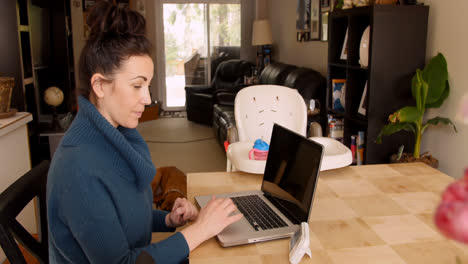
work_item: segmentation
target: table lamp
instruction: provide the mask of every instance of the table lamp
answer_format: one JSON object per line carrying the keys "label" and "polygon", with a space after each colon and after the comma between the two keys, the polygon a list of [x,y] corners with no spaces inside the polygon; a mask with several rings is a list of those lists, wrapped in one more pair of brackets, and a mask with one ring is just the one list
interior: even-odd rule
{"label": "table lamp", "polygon": [[271,49],[272,39],[271,26],[269,20],[255,20],[253,24],[252,39],[252,46],[261,46],[261,48],[257,50],[257,70],[261,70],[264,66],[270,63],[271,59]]}

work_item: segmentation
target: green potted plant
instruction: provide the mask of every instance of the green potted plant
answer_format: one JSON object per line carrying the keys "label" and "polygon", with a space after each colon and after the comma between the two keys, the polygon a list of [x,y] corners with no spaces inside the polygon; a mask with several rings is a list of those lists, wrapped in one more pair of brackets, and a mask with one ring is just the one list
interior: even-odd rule
{"label": "green potted plant", "polygon": [[434,126],[440,124],[451,125],[457,133],[456,127],[450,119],[438,116],[423,122],[425,112],[427,108],[439,108],[448,96],[450,91],[448,80],[448,76],[447,63],[445,58],[440,52],[432,58],[423,70],[417,69],[416,73],[412,79],[412,95],[416,102],[416,106],[405,106],[389,116],[389,124],[385,125],[376,139],[376,143],[381,143],[383,135],[390,135],[402,130],[413,132],[415,136],[415,140],[414,151],[412,155],[398,155],[399,162],[420,160],[424,162],[434,162],[433,158],[428,155],[425,159],[421,159],[420,150],[422,135],[429,126]]}

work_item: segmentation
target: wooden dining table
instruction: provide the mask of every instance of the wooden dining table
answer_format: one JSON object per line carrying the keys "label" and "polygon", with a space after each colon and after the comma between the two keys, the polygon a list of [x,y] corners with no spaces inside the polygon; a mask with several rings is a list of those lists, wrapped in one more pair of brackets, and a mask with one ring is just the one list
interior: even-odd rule
{"label": "wooden dining table", "polygon": [[[468,263],[468,246],[445,238],[433,224],[434,213],[443,191],[455,179],[422,163],[409,163],[356,166],[352,166],[321,172],[319,178],[309,219],[311,258],[305,255],[300,263],[329,264],[352,264],[356,263],[389,264],[457,264],[457,259],[462,263]],[[235,264],[248,263],[289,263],[289,238],[227,248],[221,247],[213,237],[191,252],[189,257],[190,263],[231,263]],[[191,173],[187,175],[187,183],[188,199],[193,202],[196,195],[217,194],[256,189],[261,187],[262,175],[239,172],[212,172],[208,173]],[[153,233],[153,243],[172,234]]]}

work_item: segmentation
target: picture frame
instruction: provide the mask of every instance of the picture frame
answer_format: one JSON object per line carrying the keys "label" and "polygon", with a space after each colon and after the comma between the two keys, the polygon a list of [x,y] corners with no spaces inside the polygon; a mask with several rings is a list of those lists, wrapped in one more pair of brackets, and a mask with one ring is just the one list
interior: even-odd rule
{"label": "picture frame", "polygon": [[310,0],[310,35],[309,40],[320,40],[321,38],[321,10],[320,1],[322,0]]}
{"label": "picture frame", "polygon": [[297,34],[296,38],[297,42],[302,42],[309,41],[310,39],[310,32],[308,31],[303,31],[301,32],[297,32]]}
{"label": "picture frame", "polygon": [[321,41],[328,41],[328,19],[329,13],[328,11],[326,12],[321,12]]}
{"label": "picture frame", "polygon": [[311,13],[310,15],[311,9],[311,1],[313,0],[297,0],[296,17],[296,30],[301,31],[310,31],[310,25]]}
{"label": "picture frame", "polygon": [[361,98],[360,103],[358,109],[358,113],[362,115],[366,116],[367,112],[366,113],[367,103],[367,98],[368,82],[366,81]]}
{"label": "picture frame", "polygon": [[299,42],[315,40],[320,40],[321,36],[321,26],[320,19],[321,21],[320,2],[322,0],[297,0],[296,19],[296,28],[297,32],[296,39]]}
{"label": "picture frame", "polygon": [[348,33],[349,29],[347,27],[343,43],[342,51],[341,52],[340,59],[345,60],[347,60],[347,55],[348,49],[347,50],[348,43],[347,45],[348,37]]}
{"label": "picture frame", "polygon": [[329,12],[333,11],[333,7],[335,6],[335,0],[320,0],[320,7],[323,13],[324,12]]}
{"label": "picture frame", "polygon": [[346,83],[346,79],[332,79],[332,108],[334,111],[343,112],[345,111],[345,105]]}

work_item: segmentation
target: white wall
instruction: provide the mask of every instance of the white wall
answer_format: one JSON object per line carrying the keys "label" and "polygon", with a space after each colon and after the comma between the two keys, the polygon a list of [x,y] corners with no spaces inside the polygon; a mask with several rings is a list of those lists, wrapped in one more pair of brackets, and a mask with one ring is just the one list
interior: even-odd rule
{"label": "white wall", "polygon": [[[444,126],[433,128],[429,128],[423,136],[421,152],[430,151],[439,161],[439,169],[448,175],[458,178],[462,176],[464,168],[468,166],[468,125],[464,125],[455,119],[460,97],[468,90],[468,74],[466,65],[468,61],[468,23],[465,16],[468,12],[468,0],[452,0],[448,1],[434,0],[425,0],[425,4],[430,6],[426,58],[430,58],[439,52],[443,53],[448,62],[449,80],[451,87],[451,94],[440,109],[433,109],[427,112],[427,117],[441,116],[450,118],[457,125],[458,133]],[[327,69],[327,54],[328,50],[327,43],[317,42],[298,43],[295,39],[295,13],[296,1],[269,0],[270,16],[275,49],[274,59],[278,61],[313,68],[326,75]]]}
{"label": "white wall", "polygon": [[273,44],[273,60],[281,62],[309,68],[316,70],[326,76],[327,70],[328,46],[328,42],[315,41],[305,42],[296,42],[296,30],[295,26],[296,16],[296,1],[272,0],[268,0],[268,5],[270,10],[269,17],[272,26]]}
{"label": "white wall", "polygon": [[452,0],[448,1],[432,0],[426,0],[425,4],[430,5],[426,59],[428,59],[440,52],[444,54],[448,64],[449,78],[451,93],[440,109],[431,109],[426,116],[430,118],[436,116],[448,117],[454,122],[458,130],[457,134],[447,127],[429,128],[423,136],[421,151],[429,151],[440,161],[439,169],[443,172],[453,177],[458,178],[462,176],[465,167],[468,167],[468,126],[455,119],[459,104],[460,97],[468,91],[468,74],[467,70],[468,56],[468,41],[466,15],[468,14],[468,1],[464,0]]}

